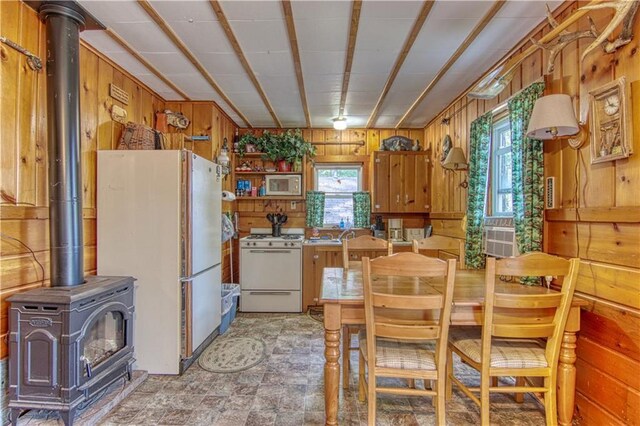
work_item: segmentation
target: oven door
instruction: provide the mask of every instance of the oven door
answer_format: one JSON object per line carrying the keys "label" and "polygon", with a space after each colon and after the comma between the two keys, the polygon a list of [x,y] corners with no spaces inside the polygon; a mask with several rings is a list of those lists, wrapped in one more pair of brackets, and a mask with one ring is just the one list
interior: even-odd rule
{"label": "oven door", "polygon": [[301,250],[298,248],[273,248],[269,249],[261,248],[242,248],[240,261],[241,265],[240,283],[242,290],[301,290]]}

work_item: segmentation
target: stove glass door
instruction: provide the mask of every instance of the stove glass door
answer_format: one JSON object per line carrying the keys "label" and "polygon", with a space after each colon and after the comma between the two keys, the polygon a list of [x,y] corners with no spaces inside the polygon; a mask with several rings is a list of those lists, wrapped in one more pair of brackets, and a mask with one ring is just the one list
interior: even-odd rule
{"label": "stove glass door", "polygon": [[91,370],[106,360],[125,346],[125,321],[122,313],[118,311],[108,311],[93,324],[85,340],[83,354],[86,367],[85,375],[91,377]]}

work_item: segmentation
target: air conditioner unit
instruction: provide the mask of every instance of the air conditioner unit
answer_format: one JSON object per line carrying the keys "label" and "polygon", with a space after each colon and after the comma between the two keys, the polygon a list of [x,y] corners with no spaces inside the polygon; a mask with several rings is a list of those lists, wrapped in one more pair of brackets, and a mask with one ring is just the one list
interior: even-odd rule
{"label": "air conditioner unit", "polygon": [[499,258],[517,256],[519,255],[515,235],[515,229],[510,227],[489,226],[485,226],[483,234],[483,252],[487,255]]}

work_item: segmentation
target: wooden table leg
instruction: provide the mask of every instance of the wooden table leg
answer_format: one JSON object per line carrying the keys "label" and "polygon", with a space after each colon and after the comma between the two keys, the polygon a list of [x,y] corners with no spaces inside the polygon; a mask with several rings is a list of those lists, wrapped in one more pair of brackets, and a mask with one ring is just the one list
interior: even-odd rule
{"label": "wooden table leg", "polygon": [[579,331],[580,307],[572,307],[570,312],[562,339],[559,357],[557,387],[558,385],[558,395],[557,399],[558,407],[558,421],[559,425],[571,425],[575,404],[575,394],[576,372],[575,363],[577,358],[576,353],[576,332]]}
{"label": "wooden table leg", "polygon": [[337,425],[340,375],[340,363],[339,365],[340,351],[341,317],[341,306],[338,304],[324,304],[324,311],[325,343],[325,358],[326,360],[324,369],[325,391],[325,409],[326,425]]}

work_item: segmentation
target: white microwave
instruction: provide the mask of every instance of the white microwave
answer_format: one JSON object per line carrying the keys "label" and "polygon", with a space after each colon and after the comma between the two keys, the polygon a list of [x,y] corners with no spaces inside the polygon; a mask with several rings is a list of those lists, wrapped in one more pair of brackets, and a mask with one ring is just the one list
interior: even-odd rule
{"label": "white microwave", "polygon": [[301,175],[266,175],[266,196],[298,196],[302,195]]}

